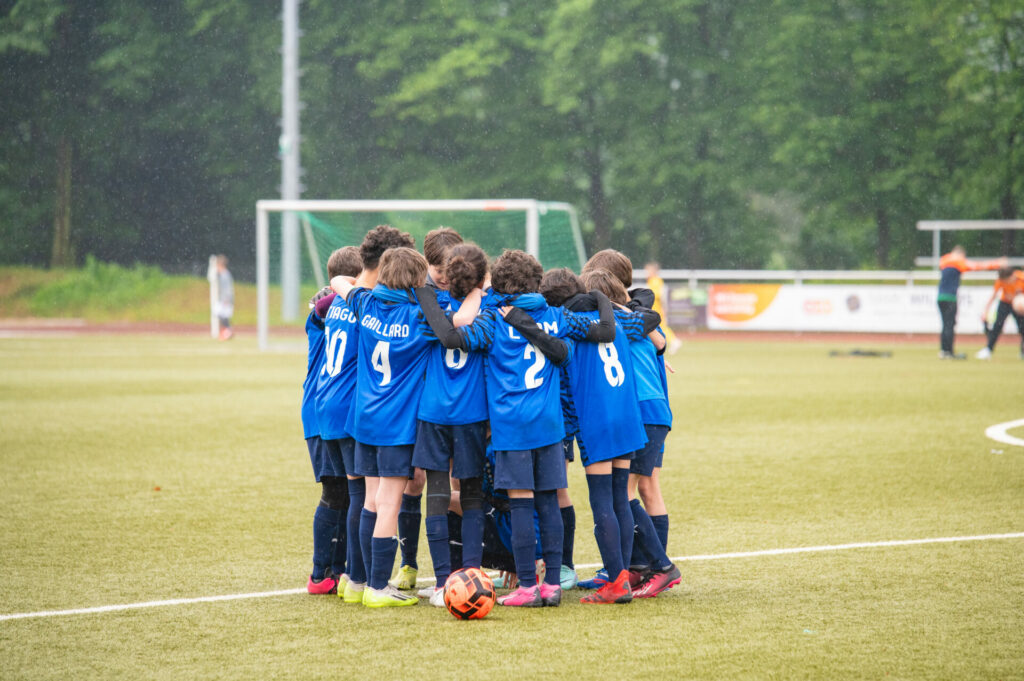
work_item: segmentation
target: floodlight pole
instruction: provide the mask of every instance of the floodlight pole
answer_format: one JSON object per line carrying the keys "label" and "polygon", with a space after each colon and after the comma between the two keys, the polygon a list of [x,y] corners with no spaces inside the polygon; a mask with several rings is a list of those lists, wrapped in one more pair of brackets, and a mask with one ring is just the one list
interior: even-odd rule
{"label": "floodlight pole", "polygon": [[[282,132],[279,142],[279,151],[282,164],[281,197],[285,200],[299,199],[301,194],[300,176],[301,172],[300,164],[299,87],[299,0],[283,0],[282,20],[283,30],[282,57],[283,61],[282,102]],[[282,247],[281,256],[282,320],[291,321],[298,317],[300,272],[299,226],[297,215],[293,212],[285,212],[282,216]]]}

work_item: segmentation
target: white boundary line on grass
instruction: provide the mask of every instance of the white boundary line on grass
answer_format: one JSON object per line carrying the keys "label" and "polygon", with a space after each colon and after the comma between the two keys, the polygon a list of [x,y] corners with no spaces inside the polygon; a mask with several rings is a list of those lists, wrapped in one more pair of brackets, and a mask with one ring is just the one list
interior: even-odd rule
{"label": "white boundary line on grass", "polygon": [[[671,558],[675,562],[703,561],[832,551],[945,543],[1015,539],[1024,539],[1024,532],[1012,533],[868,542],[736,552],[686,556]],[[102,613],[156,607],[281,596],[305,593],[305,587],[283,590],[191,598],[185,598],[73,609],[6,614],[0,615],[0,621],[19,619]],[[599,564],[580,564],[578,568],[599,568]]]}
{"label": "white boundary line on grass", "polygon": [[985,430],[985,434],[988,438],[1005,444],[1024,447],[1024,439],[1016,438],[1007,434],[1007,431],[1019,427],[1024,427],[1024,419],[1017,420],[991,426]]}

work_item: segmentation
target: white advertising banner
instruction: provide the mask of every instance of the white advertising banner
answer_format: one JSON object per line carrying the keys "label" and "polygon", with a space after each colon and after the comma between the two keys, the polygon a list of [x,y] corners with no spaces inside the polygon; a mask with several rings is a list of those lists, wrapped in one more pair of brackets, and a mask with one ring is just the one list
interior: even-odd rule
{"label": "white advertising banner", "polygon": [[[916,333],[940,333],[941,325],[937,303],[937,287],[884,285],[716,284],[709,287],[707,314],[708,329],[792,331]],[[993,290],[987,286],[961,286],[958,300],[957,333],[983,334],[982,311]]]}

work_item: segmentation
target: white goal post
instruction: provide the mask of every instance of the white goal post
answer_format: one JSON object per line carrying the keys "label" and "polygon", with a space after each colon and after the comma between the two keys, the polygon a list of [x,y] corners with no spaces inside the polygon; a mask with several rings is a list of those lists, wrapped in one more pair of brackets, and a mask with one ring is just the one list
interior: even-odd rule
{"label": "white goal post", "polygon": [[[261,351],[268,349],[270,309],[270,263],[271,251],[270,214],[275,213],[431,213],[438,212],[523,213],[522,240],[517,243],[508,243],[508,247],[521,248],[544,262],[541,246],[541,230],[542,216],[551,211],[562,211],[568,215],[575,257],[580,267],[585,263],[585,252],[577,212],[571,204],[530,199],[469,199],[465,200],[261,200],[256,202],[256,261],[258,321],[258,340]],[[296,317],[290,311],[298,309],[299,272],[294,265],[283,258],[281,272],[282,292],[284,296],[282,317],[288,322]],[[318,254],[310,236],[308,225],[304,231],[311,258],[326,257],[326,253]],[[297,253],[299,244],[292,244],[287,248],[282,248],[282,252]]]}
{"label": "white goal post", "polygon": [[[916,223],[917,231],[932,231],[932,257],[919,257],[915,259],[915,265],[929,267],[938,268],[941,252],[941,235],[942,231],[1013,230],[1024,230],[1024,220],[923,220]],[[1010,258],[1010,264],[1015,265],[1024,264],[1024,258]]]}

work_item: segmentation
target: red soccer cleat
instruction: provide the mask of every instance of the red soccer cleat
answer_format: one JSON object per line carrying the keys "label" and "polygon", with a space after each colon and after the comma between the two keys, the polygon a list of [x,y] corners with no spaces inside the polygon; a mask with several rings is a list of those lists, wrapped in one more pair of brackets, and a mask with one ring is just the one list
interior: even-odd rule
{"label": "red soccer cleat", "polygon": [[315,595],[337,594],[338,580],[329,569],[321,580],[315,580],[310,576],[307,585],[307,593]]}
{"label": "red soccer cleat", "polygon": [[622,570],[614,581],[608,583],[592,593],[582,597],[580,603],[629,603],[632,599],[632,593],[629,584],[629,574],[628,570]]}
{"label": "red soccer cleat", "polygon": [[653,571],[648,579],[634,593],[634,597],[639,598],[651,598],[656,596],[660,593],[672,587],[681,582],[681,573],[678,567],[673,564],[664,570],[657,570]]}

